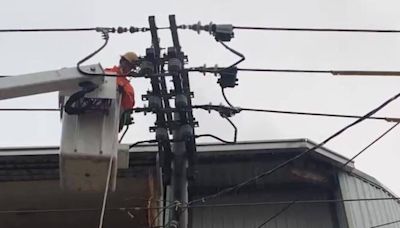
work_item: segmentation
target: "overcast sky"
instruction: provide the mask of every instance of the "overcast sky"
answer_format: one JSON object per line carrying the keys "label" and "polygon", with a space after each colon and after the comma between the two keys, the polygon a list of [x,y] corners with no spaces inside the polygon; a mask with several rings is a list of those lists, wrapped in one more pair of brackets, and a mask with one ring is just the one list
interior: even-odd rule
{"label": "overcast sky", "polygon": [[[399,1],[395,0],[319,0],[239,1],[226,0],[182,1],[113,1],[37,0],[33,1],[3,0],[0,10],[0,28],[31,28],[117,26],[148,26],[147,17],[155,14],[158,26],[168,26],[168,14],[176,14],[177,24],[192,24],[198,21],[250,26],[320,27],[343,28],[400,29]],[[246,55],[246,60],[240,67],[320,69],[325,70],[400,70],[400,34],[365,34],[235,31],[235,37],[229,45]],[[336,77],[328,75],[257,73],[240,72],[239,77],[239,87],[227,90],[227,94],[233,104],[242,107],[363,115],[400,91],[400,78],[388,77]],[[69,33],[0,34],[0,75],[12,75],[50,70],[73,66],[82,58],[102,44],[101,35],[94,32]],[[272,114],[243,113],[232,118],[239,128],[239,140],[265,140],[307,138],[315,142],[320,142],[354,120]],[[61,127],[58,113],[34,113],[0,112],[0,147],[42,146],[59,145]],[[397,178],[399,171],[400,126],[356,160],[356,167],[375,177],[396,193],[400,195],[400,183]],[[216,43],[212,37],[205,33],[199,35],[190,31],[179,31],[182,48],[189,56],[189,66],[198,66],[204,64],[226,66],[238,58]],[[349,158],[394,124],[381,121],[369,120],[358,125],[327,144],[328,148]],[[112,35],[109,44],[91,63],[100,63],[104,66],[111,66],[118,63],[119,54],[132,50],[142,54],[150,44],[150,33]],[[217,103],[223,102],[216,79],[213,75],[204,76],[194,73],[191,77],[191,87],[195,94],[194,104]],[[195,115],[200,124],[197,133],[211,133],[227,139],[232,137],[231,127],[216,114],[209,114],[203,111],[196,111]],[[0,101],[0,108],[11,107],[56,108],[58,103],[57,93],[53,93]],[[125,143],[154,138],[147,128],[154,123],[155,118],[151,115],[136,114],[134,125],[126,137]],[[139,98],[150,86],[149,81],[142,79],[133,79],[138,106],[143,105]],[[376,116],[400,117],[400,101],[395,101]],[[169,31],[160,31],[161,46],[167,47],[172,45]]]}

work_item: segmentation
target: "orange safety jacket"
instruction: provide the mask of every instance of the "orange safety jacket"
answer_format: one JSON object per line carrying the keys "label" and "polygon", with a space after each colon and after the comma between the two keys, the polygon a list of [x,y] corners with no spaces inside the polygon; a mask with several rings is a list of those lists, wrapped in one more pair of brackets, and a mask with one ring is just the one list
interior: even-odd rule
{"label": "orange safety jacket", "polygon": [[[121,77],[117,77],[117,84],[118,86],[121,90],[122,95],[121,102],[121,107],[125,110],[130,109],[134,107],[135,103],[134,89],[126,77],[120,76]],[[116,75],[121,75],[120,67],[116,66],[112,67],[114,68],[106,68],[105,71],[110,73],[111,72],[118,74]]]}

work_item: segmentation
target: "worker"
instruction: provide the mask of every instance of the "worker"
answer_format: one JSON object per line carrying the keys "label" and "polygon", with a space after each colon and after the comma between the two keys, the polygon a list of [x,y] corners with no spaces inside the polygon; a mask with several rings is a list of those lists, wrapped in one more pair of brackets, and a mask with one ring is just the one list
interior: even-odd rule
{"label": "worker", "polygon": [[127,76],[132,70],[136,70],[138,63],[139,58],[136,53],[132,52],[128,52],[121,56],[118,66],[114,66],[113,68],[109,68],[105,69],[106,73],[114,73],[118,76],[117,79],[117,83],[118,89],[121,93],[121,104],[120,131],[123,126],[129,118],[130,113],[126,112],[134,107],[135,103],[134,89],[127,78]]}

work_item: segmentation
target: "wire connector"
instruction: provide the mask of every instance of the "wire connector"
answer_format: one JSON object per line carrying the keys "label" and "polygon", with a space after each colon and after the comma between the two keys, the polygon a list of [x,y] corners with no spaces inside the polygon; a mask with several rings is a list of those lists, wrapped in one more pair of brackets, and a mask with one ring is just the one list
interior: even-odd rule
{"label": "wire connector", "polygon": [[196,31],[199,35],[201,31],[205,31],[208,32],[215,37],[216,41],[220,41],[227,42],[231,40],[234,36],[233,28],[234,28],[232,24],[215,24],[211,22],[207,25],[201,25],[201,21],[196,24],[190,25],[183,25],[179,26],[179,28],[184,29],[189,29],[195,31]]}
{"label": "wire connector", "polygon": [[218,85],[219,83],[222,88],[233,88],[237,85],[238,85],[237,71],[237,67],[231,67],[223,69],[219,72],[220,76],[220,77],[218,80]]}
{"label": "wire connector", "polygon": [[210,103],[211,104],[205,105],[201,105],[193,106],[193,108],[196,108],[203,109],[209,112],[214,111],[218,112],[222,117],[227,118],[234,116],[236,114],[241,112],[242,111],[241,108],[237,107],[229,107],[222,105],[214,105]]}

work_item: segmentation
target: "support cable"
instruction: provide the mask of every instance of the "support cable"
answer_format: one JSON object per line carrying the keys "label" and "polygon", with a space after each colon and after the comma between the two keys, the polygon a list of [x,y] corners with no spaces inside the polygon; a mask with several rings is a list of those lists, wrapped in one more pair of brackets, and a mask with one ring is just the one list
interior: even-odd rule
{"label": "support cable", "polygon": [[217,192],[217,193],[206,196],[189,202],[191,204],[202,202],[203,203],[208,200],[214,198],[218,197],[231,192],[249,184],[253,183],[253,182],[266,177],[286,166],[294,161],[315,150],[321,147],[347,130],[363,121],[369,117],[373,115],[395,100],[400,97],[400,93],[399,93],[392,97],[376,108],[367,113],[367,114],[341,129],[326,139],[322,142],[303,152],[281,163],[276,166],[249,179],[245,181],[234,186],[229,187]]}

